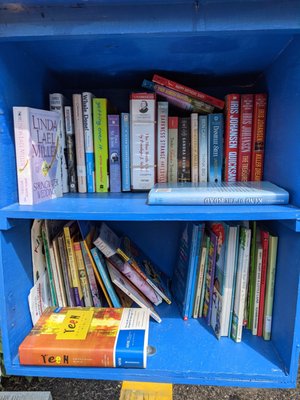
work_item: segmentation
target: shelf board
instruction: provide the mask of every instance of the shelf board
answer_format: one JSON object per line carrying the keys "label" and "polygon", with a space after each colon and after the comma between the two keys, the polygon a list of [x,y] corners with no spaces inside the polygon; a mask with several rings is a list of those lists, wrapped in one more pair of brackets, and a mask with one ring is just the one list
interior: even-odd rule
{"label": "shelf board", "polygon": [[[181,318],[175,304],[169,305],[164,304],[159,306],[157,310],[162,318],[162,323],[150,322],[149,344],[156,348],[156,353],[148,358],[146,369],[134,369],[55,367],[20,366],[17,356],[12,366],[6,366],[7,373],[18,375],[74,378],[79,376],[85,379],[130,380],[198,384],[221,385],[230,386],[234,385],[245,386],[275,387],[288,387],[293,386],[290,377],[286,374],[278,353],[271,341],[265,341],[261,338],[255,337],[248,331],[244,331],[243,341],[238,344],[228,338],[217,339],[210,328],[200,319],[192,319],[185,321]],[[196,350],[200,357],[194,356]],[[174,332],[181,332],[175,336]]]}
{"label": "shelf board", "polygon": [[63,219],[121,221],[162,221],[201,220],[205,221],[216,220],[221,220],[225,221],[234,220],[297,220],[300,216],[300,209],[290,205],[238,206],[178,206],[156,205],[147,205],[147,193],[105,193],[101,194],[71,194],[65,195],[61,198],[50,200],[31,206],[22,206],[17,203],[5,207],[0,210],[0,228],[4,229],[9,226],[8,219],[31,219],[35,218],[50,219]]}

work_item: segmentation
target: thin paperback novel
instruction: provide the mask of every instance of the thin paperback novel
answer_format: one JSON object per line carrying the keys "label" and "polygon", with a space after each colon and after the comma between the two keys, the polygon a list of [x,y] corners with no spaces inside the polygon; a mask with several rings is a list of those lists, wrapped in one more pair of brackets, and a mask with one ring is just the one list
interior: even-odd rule
{"label": "thin paperback novel", "polygon": [[149,313],[147,309],[137,308],[94,308],[48,307],[31,331],[25,338],[19,347],[20,365],[33,365],[63,367],[71,366],[86,367],[119,367],[146,368],[147,357],[149,322]]}
{"label": "thin paperback novel", "polygon": [[18,187],[19,203],[23,205],[31,205],[62,196],[61,146],[59,134],[60,114],[55,111],[42,110],[26,107],[13,107],[14,128],[17,169]]}
{"label": "thin paperback novel", "polygon": [[254,182],[251,181],[247,182],[242,182],[198,183],[184,182],[161,184],[157,184],[148,192],[148,204],[151,205],[268,205],[275,204],[279,205],[288,204],[289,200],[289,193],[282,188],[268,181]]}

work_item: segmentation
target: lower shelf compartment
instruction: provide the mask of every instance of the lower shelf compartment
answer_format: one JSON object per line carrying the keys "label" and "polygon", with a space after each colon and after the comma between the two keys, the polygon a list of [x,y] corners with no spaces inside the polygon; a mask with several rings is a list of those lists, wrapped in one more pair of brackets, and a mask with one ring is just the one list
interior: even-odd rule
{"label": "lower shelf compartment", "polygon": [[287,388],[292,387],[296,384],[286,372],[282,361],[279,357],[272,341],[265,341],[261,338],[253,336],[250,331],[245,330],[243,334],[243,341],[239,344],[228,338],[217,339],[210,328],[200,319],[191,319],[185,322],[179,315],[176,304],[169,306],[165,304],[157,307],[162,319],[161,324],[150,321],[149,345],[156,347],[156,353],[148,358],[146,369],[92,368],[21,366],[16,356],[13,365],[6,365],[7,374],[15,375],[71,378],[113,380],[129,380],[163,382],[168,383],[257,387],[269,388],[278,387]]}

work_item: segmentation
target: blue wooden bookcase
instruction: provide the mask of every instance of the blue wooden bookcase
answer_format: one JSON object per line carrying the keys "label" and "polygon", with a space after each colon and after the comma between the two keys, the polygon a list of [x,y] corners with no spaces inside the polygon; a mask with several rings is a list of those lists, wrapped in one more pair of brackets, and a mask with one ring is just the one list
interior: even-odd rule
{"label": "blue wooden bookcase", "polygon": [[[18,375],[154,381],[164,382],[257,387],[292,387],[296,385],[300,340],[300,223],[300,2],[289,0],[264,1],[238,0],[227,1],[157,0],[123,1],[119,0],[55,1],[22,1],[1,2],[0,11],[0,229],[0,298],[1,326],[6,370],[8,374]],[[22,367],[18,360],[18,346],[31,328],[27,297],[32,284],[30,234],[31,221],[36,218],[106,220],[134,237],[168,275],[172,274],[179,232],[185,220],[265,220],[279,236],[278,266],[276,281],[272,339],[269,343],[246,333],[240,345],[227,338],[218,341],[200,320],[182,321],[175,304],[160,308],[163,323],[151,323],[149,342],[158,349],[145,370],[84,368]],[[48,92],[59,91],[67,95],[78,90],[92,90],[99,96],[107,95],[120,111],[128,111],[128,96],[131,90],[140,90],[142,80],[159,72],[220,97],[232,91],[251,92],[266,90],[269,96],[264,177],[289,190],[291,202],[289,206],[227,207],[189,207],[147,206],[145,194],[69,195],[58,200],[35,206],[18,206],[17,193],[12,114],[12,105],[48,107]]]}

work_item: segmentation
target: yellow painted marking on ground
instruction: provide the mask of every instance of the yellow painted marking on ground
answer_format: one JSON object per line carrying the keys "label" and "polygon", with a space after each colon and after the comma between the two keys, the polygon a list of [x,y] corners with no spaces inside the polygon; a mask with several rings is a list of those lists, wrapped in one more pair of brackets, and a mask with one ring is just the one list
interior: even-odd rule
{"label": "yellow painted marking on ground", "polygon": [[172,384],[159,383],[145,382],[136,382],[124,381],[122,384],[121,394],[119,400],[172,400],[173,396],[172,395],[172,391],[173,387]]}

